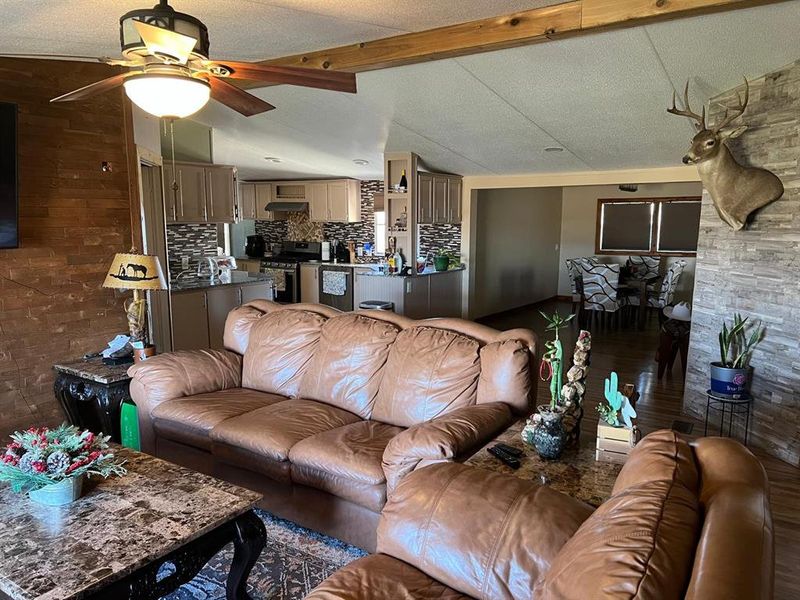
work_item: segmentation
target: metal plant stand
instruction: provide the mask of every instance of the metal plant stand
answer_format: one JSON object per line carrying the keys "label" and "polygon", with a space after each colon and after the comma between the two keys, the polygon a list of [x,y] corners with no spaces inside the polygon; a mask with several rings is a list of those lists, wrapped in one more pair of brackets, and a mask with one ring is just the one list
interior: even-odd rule
{"label": "metal plant stand", "polygon": [[[718,395],[710,390],[707,390],[707,402],[704,429],[704,435],[708,435],[709,417],[709,410],[721,411],[719,426],[719,436],[732,437],[734,418],[744,418],[744,431],[743,440],[745,447],[748,443],[749,425],[750,415],[753,398],[749,394],[740,398],[731,398]],[[727,436],[725,432],[725,423],[726,413],[728,417]]]}

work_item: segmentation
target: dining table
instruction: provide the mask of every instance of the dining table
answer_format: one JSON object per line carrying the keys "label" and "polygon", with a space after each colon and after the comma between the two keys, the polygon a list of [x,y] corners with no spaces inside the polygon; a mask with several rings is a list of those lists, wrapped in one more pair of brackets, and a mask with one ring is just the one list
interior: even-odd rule
{"label": "dining table", "polygon": [[648,299],[647,294],[649,286],[659,279],[659,274],[655,273],[649,273],[642,275],[634,274],[621,277],[619,288],[620,291],[630,291],[632,295],[637,296],[639,300],[639,304],[636,321],[638,329],[644,329],[648,305]]}

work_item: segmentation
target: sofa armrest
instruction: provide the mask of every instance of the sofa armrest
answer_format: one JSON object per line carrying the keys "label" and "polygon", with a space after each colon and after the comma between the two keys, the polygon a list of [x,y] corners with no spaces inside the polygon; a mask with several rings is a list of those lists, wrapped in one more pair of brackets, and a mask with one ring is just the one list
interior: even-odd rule
{"label": "sofa armrest", "polygon": [[151,454],[155,453],[155,440],[151,418],[151,411],[164,401],[182,397],[240,387],[242,370],[242,357],[236,353],[224,350],[199,350],[195,351],[179,351],[156,356],[136,364],[128,369],[128,373],[132,378],[130,385],[131,396],[136,405],[139,424],[141,449]]}
{"label": "sofa armrest", "polygon": [[388,443],[383,455],[382,466],[387,482],[387,494],[391,494],[403,477],[420,466],[438,462],[452,461],[481,447],[512,422],[513,418],[509,405],[502,402],[495,402],[464,407],[427,422],[412,426],[396,436]]}

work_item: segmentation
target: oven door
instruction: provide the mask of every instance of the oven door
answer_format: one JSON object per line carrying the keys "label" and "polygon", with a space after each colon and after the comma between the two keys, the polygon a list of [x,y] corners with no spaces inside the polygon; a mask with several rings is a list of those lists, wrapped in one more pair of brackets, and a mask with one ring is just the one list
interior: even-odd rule
{"label": "oven door", "polygon": [[271,273],[275,279],[279,274],[284,281],[284,285],[280,286],[276,278],[275,293],[275,301],[279,303],[299,303],[299,267],[273,267],[267,264],[262,267],[262,272],[270,275]]}

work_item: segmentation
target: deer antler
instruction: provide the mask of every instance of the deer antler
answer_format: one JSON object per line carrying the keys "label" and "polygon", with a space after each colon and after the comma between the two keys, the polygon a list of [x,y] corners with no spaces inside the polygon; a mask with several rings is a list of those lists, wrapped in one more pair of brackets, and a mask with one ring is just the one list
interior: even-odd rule
{"label": "deer antler", "polygon": [[738,91],[737,93],[738,105],[734,106],[726,107],[723,119],[712,130],[715,134],[732,122],[734,120],[743,114],[749,101],[749,84],[745,76],[744,80],[745,86],[744,99]]}
{"label": "deer antler", "polygon": [[706,129],[705,120],[705,106],[703,106],[702,113],[699,115],[691,110],[689,102],[689,81],[687,81],[684,92],[683,102],[685,109],[683,110],[678,109],[676,105],[676,94],[673,90],[672,108],[667,109],[667,112],[680,116],[684,116],[697,121],[696,126],[698,130],[702,130]]}

